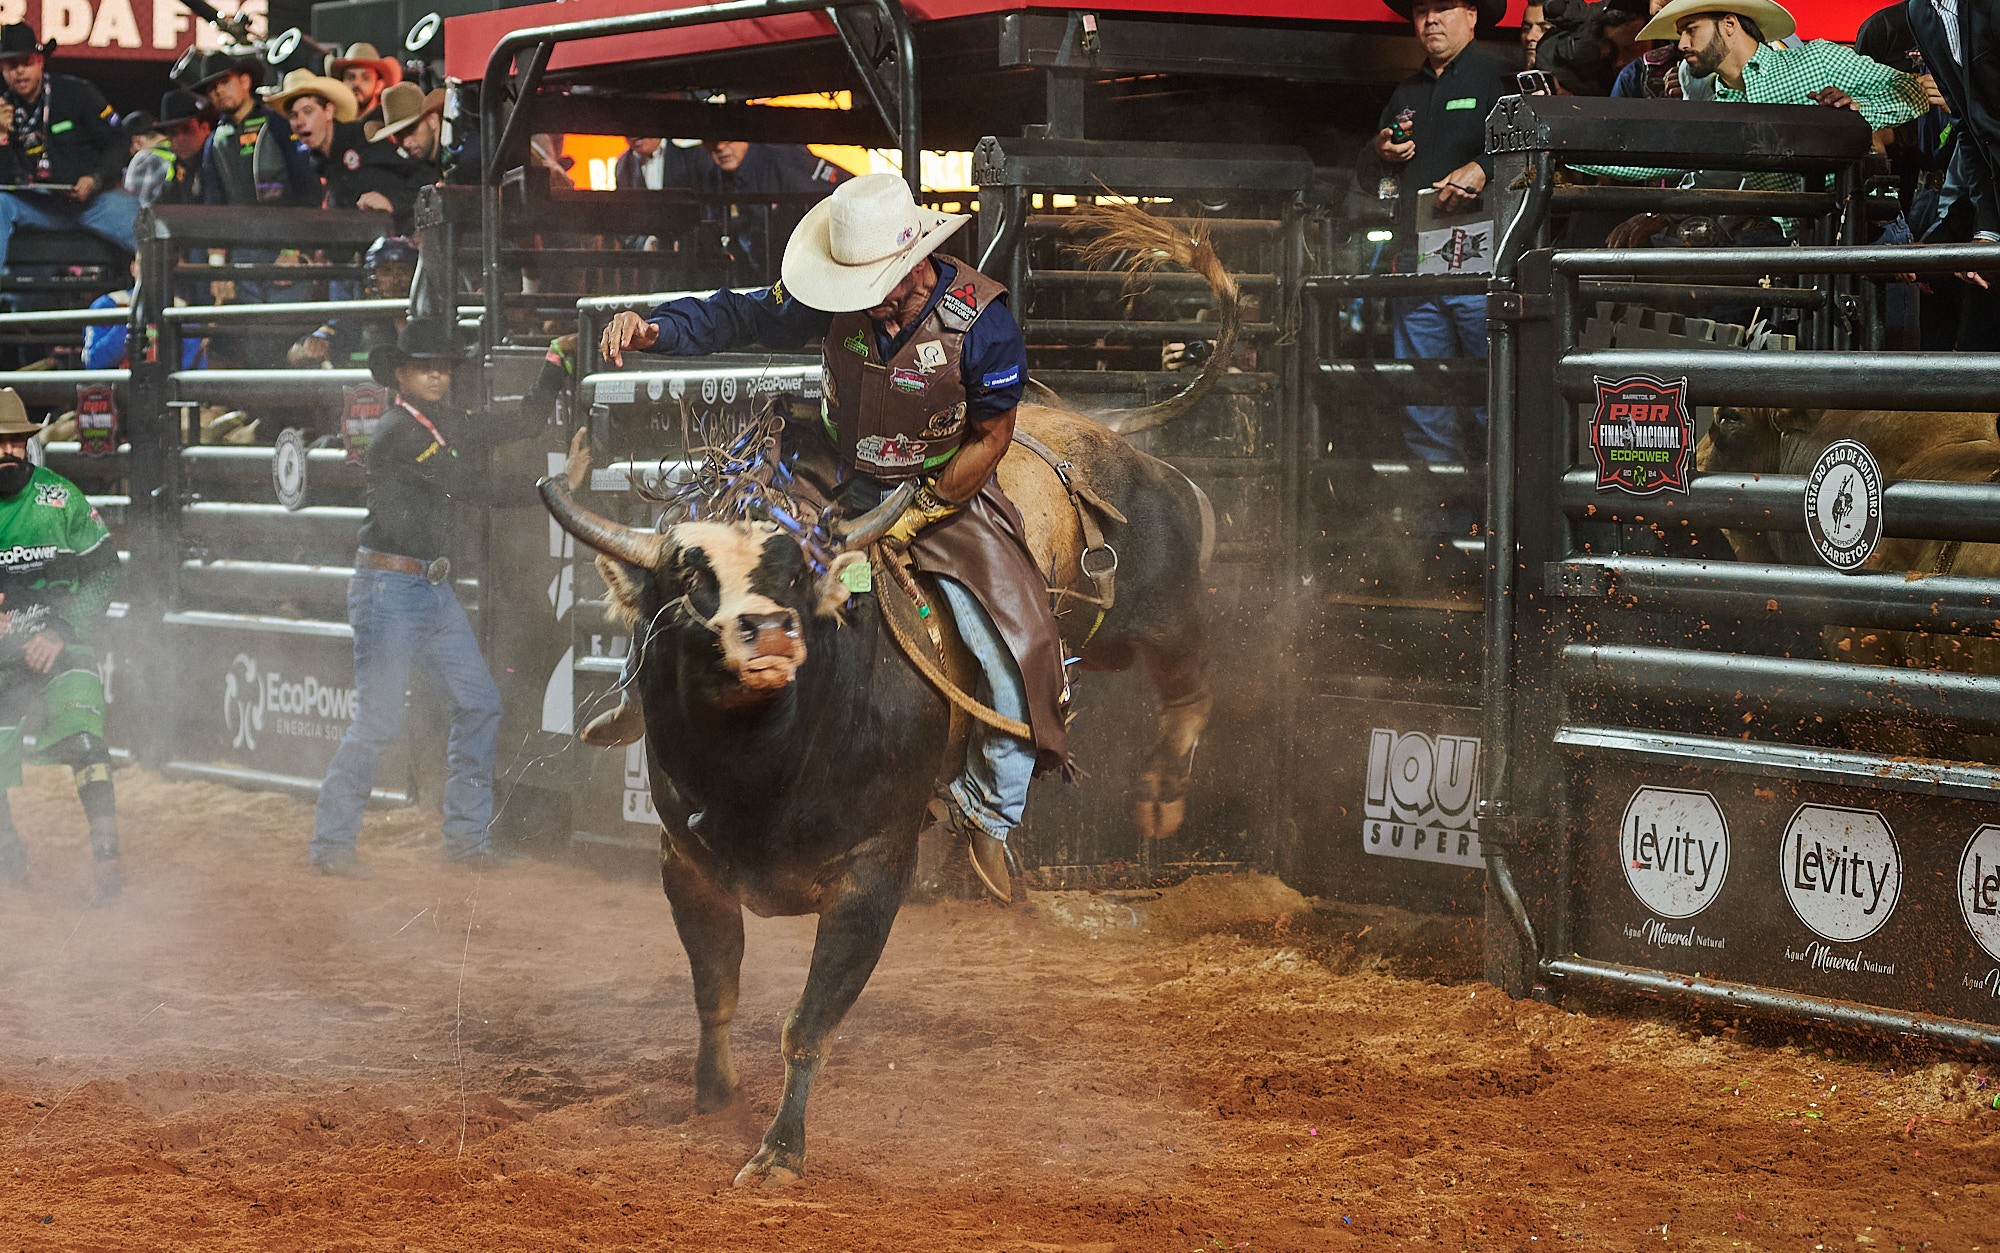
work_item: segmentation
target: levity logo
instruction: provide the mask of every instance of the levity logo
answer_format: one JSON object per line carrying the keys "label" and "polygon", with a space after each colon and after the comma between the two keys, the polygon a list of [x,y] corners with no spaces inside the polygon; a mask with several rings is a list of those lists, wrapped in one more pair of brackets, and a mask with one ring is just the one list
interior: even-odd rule
{"label": "levity logo", "polygon": [[1371,854],[1478,867],[1482,863],[1477,831],[1477,769],[1480,747],[1477,737],[1429,734],[1378,728],[1371,731],[1364,800],[1364,851]]}
{"label": "levity logo", "polygon": [[1621,820],[1620,854],[1626,880],[1637,898],[1656,916],[1674,919],[1693,917],[1707,908],[1720,891],[1728,870],[1730,843],[1726,821],[1715,798],[1708,792],[1645,786],[1634,791]]}
{"label": "levity logo", "polygon": [[232,747],[255,752],[258,735],[264,732],[268,721],[277,735],[336,740],[352,719],[359,701],[356,688],[332,685],[311,674],[295,681],[274,670],[261,670],[257,659],[238,653],[225,676],[224,711],[225,729],[230,733]]}
{"label": "levity logo", "polygon": [[1822,938],[1834,942],[1855,942],[1874,934],[1890,918],[1900,894],[1901,856],[1885,816],[1876,811],[1807,804],[1797,810],[1786,828],[1781,845],[1781,878],[1788,901],[1801,922]]}
{"label": "levity logo", "polygon": [[[1974,832],[1962,855],[1958,878],[1958,897],[1964,920],[1982,949],[1996,961],[2000,961],[2000,826],[1984,825]],[[1994,982],[1995,995],[2000,995],[2000,979]]]}

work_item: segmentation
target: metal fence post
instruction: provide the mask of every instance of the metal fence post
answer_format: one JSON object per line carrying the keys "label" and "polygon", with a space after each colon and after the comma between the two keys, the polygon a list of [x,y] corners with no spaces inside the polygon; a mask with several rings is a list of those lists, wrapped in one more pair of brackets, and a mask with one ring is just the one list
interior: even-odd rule
{"label": "metal fence post", "polygon": [[171,712],[175,704],[166,681],[172,667],[165,651],[162,621],[171,604],[175,562],[173,469],[179,444],[177,425],[169,409],[170,375],[178,364],[178,334],[162,315],[173,305],[173,245],[169,230],[148,211],[141,216],[138,233],[140,274],[133,301],[129,337],[131,363],[126,416],[130,562],[122,588],[128,608],[130,663],[137,680],[122,685],[121,695],[137,704],[135,753],[144,765],[158,765],[172,741]]}

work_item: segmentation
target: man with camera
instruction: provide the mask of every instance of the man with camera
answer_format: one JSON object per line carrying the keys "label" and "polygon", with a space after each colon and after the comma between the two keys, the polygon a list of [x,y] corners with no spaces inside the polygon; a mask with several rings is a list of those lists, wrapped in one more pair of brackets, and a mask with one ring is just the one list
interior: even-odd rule
{"label": "man with camera", "polygon": [[0,268],[4,268],[10,238],[18,226],[47,231],[86,230],[128,253],[133,251],[138,202],[119,188],[128,153],[128,143],[113,123],[113,109],[93,84],[79,78],[45,72],[56,41],[40,42],[26,23],[8,23],[0,31],[0,186]]}
{"label": "man with camera", "polygon": [[[1388,0],[1392,8],[1410,19],[1425,56],[1424,64],[1392,92],[1371,145],[1374,154],[1398,184],[1396,223],[1398,272],[1414,272],[1418,267],[1416,218],[1420,192],[1433,192],[1438,210],[1448,212],[1478,205],[1491,169],[1485,150],[1484,122],[1498,97],[1515,93],[1514,66],[1473,43],[1479,25],[1496,23],[1505,11],[1503,0]],[[1397,359],[1486,356],[1485,299],[1483,295],[1400,297],[1391,303]],[[1447,406],[1407,406],[1404,441],[1412,458],[1429,462],[1463,462],[1468,459],[1455,408]],[[1475,411],[1476,422],[1484,424],[1484,408]]]}

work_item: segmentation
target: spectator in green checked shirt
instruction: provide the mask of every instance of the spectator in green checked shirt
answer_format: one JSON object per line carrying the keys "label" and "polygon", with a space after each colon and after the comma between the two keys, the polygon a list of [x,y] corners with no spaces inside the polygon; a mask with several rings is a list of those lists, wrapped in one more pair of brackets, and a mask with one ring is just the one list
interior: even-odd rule
{"label": "spectator in green checked shirt", "polygon": [[[1640,40],[1677,37],[1692,76],[1715,76],[1714,100],[1719,103],[1819,105],[1857,109],[1875,130],[1893,127],[1925,112],[1930,107],[1922,80],[1859,55],[1845,45],[1817,39],[1792,47],[1771,46],[1771,41],[1788,39],[1797,29],[1793,16],[1773,0],[1671,0],[1639,34]],[[1612,247],[1641,246],[1674,224],[1662,214],[1642,214],[1614,228],[1606,243]],[[1584,166],[1579,171],[1630,180],[1671,177],[1684,171],[1652,168]],[[1796,190],[1800,183],[1794,175],[1759,173],[1742,178],[1740,186],[1753,190]],[[1796,224],[1780,220],[1779,230],[1790,236]]]}

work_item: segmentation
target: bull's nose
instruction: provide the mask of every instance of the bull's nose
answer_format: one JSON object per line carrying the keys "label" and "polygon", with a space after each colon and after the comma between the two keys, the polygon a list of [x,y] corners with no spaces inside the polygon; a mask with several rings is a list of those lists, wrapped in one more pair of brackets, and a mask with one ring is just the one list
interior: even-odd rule
{"label": "bull's nose", "polygon": [[797,640],[800,630],[800,621],[797,613],[790,610],[768,613],[747,613],[739,615],[738,624],[742,639],[746,644],[757,645],[770,633],[780,635],[789,640]]}

